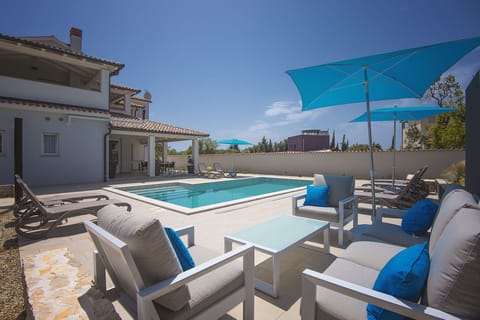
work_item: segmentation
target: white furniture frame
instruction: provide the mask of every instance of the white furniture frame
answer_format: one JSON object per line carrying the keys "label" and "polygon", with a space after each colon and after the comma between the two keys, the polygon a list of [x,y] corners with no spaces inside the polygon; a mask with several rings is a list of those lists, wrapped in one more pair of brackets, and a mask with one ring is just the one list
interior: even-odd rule
{"label": "white furniture frame", "polygon": [[231,251],[233,242],[241,244],[248,244],[252,245],[259,251],[268,254],[272,256],[273,270],[272,284],[266,282],[257,278],[255,280],[255,287],[259,290],[273,297],[277,298],[280,284],[280,256],[288,251],[301,245],[305,242],[323,232],[324,245],[323,248],[305,244],[306,248],[317,250],[328,253],[330,252],[329,234],[330,230],[330,223],[323,221],[299,217],[288,215],[277,218],[230,235],[224,237],[224,244],[225,252]]}
{"label": "white furniture frame", "polygon": [[461,319],[437,309],[394,297],[390,295],[327,275],[307,269],[302,272],[302,308],[300,312],[302,320],[312,320],[316,319],[315,315],[316,305],[316,287],[320,286],[359,300],[376,305],[380,307],[399,314],[409,318],[422,320],[443,319]]}
{"label": "white furniture frame", "polygon": [[[145,287],[138,269],[126,244],[91,221],[85,221],[84,223],[98,251],[94,251],[94,279],[95,287],[106,293],[106,269],[124,306],[139,319],[160,319],[154,305],[153,300],[178,288],[236,259],[243,259],[243,265],[244,285],[240,288],[219,300],[215,301],[212,305],[195,315],[194,319],[215,319],[221,317],[238,304],[243,303],[243,319],[254,319],[254,246],[245,245],[186,271],[148,287]],[[194,245],[194,226],[189,226],[175,230],[179,236],[187,236],[188,247]],[[133,287],[137,293],[136,301],[132,300],[121,288],[126,286]],[[111,261],[105,257],[111,257]]]}

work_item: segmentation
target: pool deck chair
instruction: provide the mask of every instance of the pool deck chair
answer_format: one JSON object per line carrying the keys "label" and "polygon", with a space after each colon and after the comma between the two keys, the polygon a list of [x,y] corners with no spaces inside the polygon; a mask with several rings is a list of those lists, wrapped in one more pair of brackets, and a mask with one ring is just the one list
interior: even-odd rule
{"label": "pool deck chair", "polygon": [[[67,204],[76,203],[83,201],[92,201],[107,200],[110,198],[103,194],[98,193],[94,192],[80,192],[82,193],[70,194],[54,195],[40,196],[34,195],[40,203],[45,206],[51,206]],[[14,214],[17,218],[30,208],[32,207],[32,202],[29,195],[33,195],[33,194],[26,183],[19,175],[15,175],[15,180],[16,184],[22,191],[23,195],[19,202],[15,204],[14,209]]]}
{"label": "pool deck chair", "polygon": [[329,221],[331,225],[338,228],[338,246],[343,247],[344,231],[344,226],[352,220],[354,228],[358,223],[358,198],[354,195],[355,177],[351,176],[335,176],[331,175],[315,174],[313,186],[323,186],[328,185],[329,189],[328,196],[328,206],[303,205],[299,205],[298,201],[306,198],[307,194],[304,194],[292,197],[292,214],[307,218]]}
{"label": "pool deck chair", "polygon": [[213,164],[214,170],[219,172],[226,177],[236,177],[236,175],[237,175],[235,171],[225,171],[222,166],[219,162],[214,162]]}
{"label": "pool deck chair", "polygon": [[[136,319],[218,319],[239,304],[243,303],[243,319],[254,319],[254,249],[252,245],[244,245],[224,254],[218,254],[200,246],[194,245],[194,227],[190,226],[175,230],[182,244],[186,240],[189,251],[196,265],[184,272],[178,260],[177,256],[163,227],[157,219],[136,214],[129,214],[121,208],[108,206],[98,212],[98,225],[90,221],[83,222],[95,245],[94,260],[94,284],[99,290],[106,292],[106,270],[114,286],[113,290],[122,306]],[[116,224],[112,219],[122,220],[122,225],[129,224],[126,229]]]}
{"label": "pool deck chair", "polygon": [[208,170],[206,164],[201,162],[201,163],[198,164],[199,174],[201,176],[203,176],[209,178],[219,178],[224,176],[224,174],[220,172],[212,170]]}
{"label": "pool deck chair", "polygon": [[93,201],[83,201],[70,203],[68,202],[57,202],[50,204],[44,204],[20,178],[16,181],[22,189],[26,198],[30,204],[17,218],[15,222],[15,229],[17,233],[27,238],[34,239],[39,239],[47,237],[51,232],[65,220],[72,216],[80,214],[95,214],[101,208],[111,204],[113,205],[126,207],[130,212],[131,208],[130,204],[118,200],[110,199],[104,199]]}

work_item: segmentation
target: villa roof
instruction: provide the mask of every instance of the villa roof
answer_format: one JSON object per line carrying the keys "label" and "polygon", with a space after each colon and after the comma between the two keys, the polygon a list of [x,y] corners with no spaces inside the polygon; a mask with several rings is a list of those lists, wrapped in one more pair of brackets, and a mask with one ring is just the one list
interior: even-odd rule
{"label": "villa roof", "polygon": [[55,46],[51,44],[42,43],[23,38],[6,35],[0,33],[0,41],[1,39],[20,44],[25,45],[29,47],[43,49],[55,53],[65,54],[70,56],[84,59],[92,62],[105,64],[116,67],[116,72],[117,72],[124,67],[124,64],[117,62],[101,58],[94,57],[80,52],[76,52],[71,50],[64,47]]}
{"label": "villa roof", "polygon": [[127,87],[129,86],[119,84],[111,83],[110,86],[112,88],[118,88],[118,89],[130,91],[135,93],[136,94],[142,91],[140,90],[142,89],[138,89],[131,87]]}
{"label": "villa roof", "polygon": [[179,135],[183,135],[195,137],[208,137],[209,134],[194,130],[179,127],[149,120],[144,120],[140,118],[129,116],[122,114],[115,113],[111,113],[111,123],[112,129],[120,130],[133,131],[138,131],[154,133],[168,134]]}
{"label": "villa roof", "polygon": [[69,111],[87,113],[89,114],[104,115],[106,116],[110,114],[107,110],[95,108],[63,104],[48,102],[37,101],[14,98],[4,97],[0,97],[0,103],[3,103],[15,106],[35,107],[35,108],[60,111]]}

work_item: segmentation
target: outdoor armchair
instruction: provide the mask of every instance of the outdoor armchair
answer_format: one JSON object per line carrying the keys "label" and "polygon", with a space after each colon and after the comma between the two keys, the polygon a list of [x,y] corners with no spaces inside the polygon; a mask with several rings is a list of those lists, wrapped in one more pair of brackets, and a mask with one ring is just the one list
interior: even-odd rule
{"label": "outdoor armchair", "polygon": [[[441,204],[431,231],[429,240],[417,245],[406,247],[385,242],[366,240],[352,242],[322,273],[307,269],[303,273],[301,311],[302,319],[367,319],[367,304],[372,304],[384,309],[392,311],[413,319],[476,319],[480,313],[480,283],[479,279],[480,261],[480,208],[472,195],[463,190],[453,190]],[[409,296],[410,302],[401,298],[405,294]],[[422,255],[413,254],[420,248]],[[387,284],[383,289],[381,283]],[[410,292],[413,287],[415,293]]]}
{"label": "outdoor armchair", "polygon": [[198,163],[199,174],[200,176],[204,176],[210,178],[218,178],[223,177],[223,173],[216,171],[212,170],[208,170],[207,166],[203,163],[201,162],[202,163]]}
{"label": "outdoor armchair", "polygon": [[227,177],[236,177],[236,175],[237,175],[235,171],[228,171],[224,170],[223,166],[218,162],[214,162],[213,165],[214,170],[221,173],[223,175]]}
{"label": "outdoor armchair", "polygon": [[[194,235],[194,227],[190,226],[175,230],[178,237],[187,236],[186,243],[196,265],[184,271],[177,258],[178,254],[172,248],[172,243],[158,219],[138,214],[133,216],[120,208],[108,206],[98,212],[98,225],[90,221],[83,222],[96,247],[94,254],[95,274],[94,285],[102,291],[106,292],[106,281],[105,270],[109,274],[121,303],[135,319],[217,319],[239,304],[243,303],[243,319],[254,319],[254,248],[250,245],[244,245],[224,254],[218,254],[195,244]],[[177,238],[183,243],[185,240]]]}
{"label": "outdoor armchair", "polygon": [[328,186],[328,199],[327,206],[308,205],[302,204],[298,204],[300,200],[306,199],[307,194],[299,195],[292,197],[292,213],[295,215],[315,219],[329,221],[331,225],[338,228],[338,245],[343,247],[344,231],[344,226],[353,220],[353,227],[357,226],[358,220],[358,197],[354,195],[355,177],[351,176],[336,176],[332,175],[314,174],[313,186]]}

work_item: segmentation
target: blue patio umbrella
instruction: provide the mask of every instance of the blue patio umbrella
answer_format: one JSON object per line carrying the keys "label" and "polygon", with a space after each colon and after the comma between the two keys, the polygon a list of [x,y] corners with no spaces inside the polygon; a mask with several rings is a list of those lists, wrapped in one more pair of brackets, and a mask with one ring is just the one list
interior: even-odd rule
{"label": "blue patio umbrella", "polygon": [[437,78],[465,55],[480,45],[480,37],[472,38],[380,54],[287,71],[287,74],[291,77],[300,93],[302,100],[302,110],[304,111],[318,108],[362,102],[366,102],[366,107],[368,122],[368,134],[370,154],[370,175],[372,190],[372,203],[373,217],[375,217],[374,172],[370,111],[370,100],[389,100],[407,98],[420,98]]}
{"label": "blue patio umbrella", "polygon": [[[455,108],[444,108],[433,106],[420,105],[420,106],[397,107],[397,106],[372,110],[370,113],[370,121],[394,121],[393,138],[393,154],[392,177],[392,187],[395,187],[396,156],[396,151],[395,147],[396,139],[396,124],[397,120],[402,121],[414,121],[419,120],[455,110]],[[362,115],[350,121],[351,122],[368,122],[368,113],[363,113]]]}
{"label": "blue patio umbrella", "polygon": [[[216,143],[223,144],[227,144],[232,146],[235,145],[252,145],[252,143],[246,141],[233,138],[234,139],[231,139],[221,140]],[[234,172],[234,166],[233,149],[232,152],[232,172]]]}

